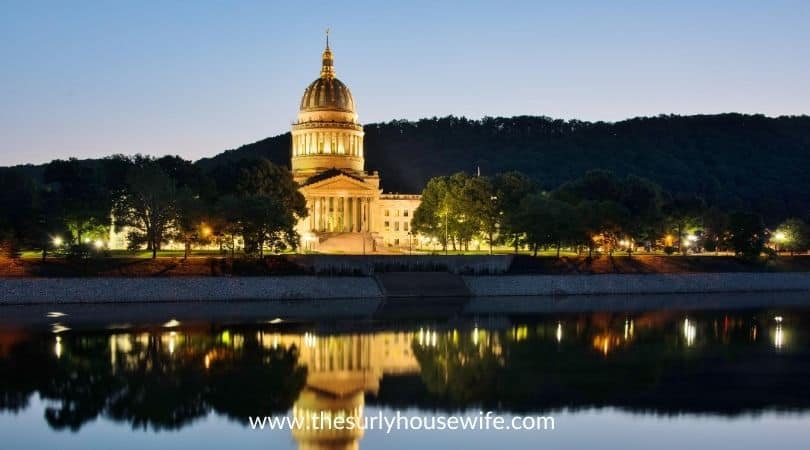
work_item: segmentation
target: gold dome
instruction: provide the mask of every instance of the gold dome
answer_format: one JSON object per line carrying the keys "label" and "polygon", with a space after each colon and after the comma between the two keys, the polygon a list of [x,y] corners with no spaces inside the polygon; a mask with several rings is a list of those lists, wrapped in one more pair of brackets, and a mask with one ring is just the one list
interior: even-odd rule
{"label": "gold dome", "polygon": [[312,82],[306,89],[302,98],[300,106],[300,111],[305,112],[323,110],[335,110],[347,112],[354,112],[355,108],[353,98],[350,91],[346,85],[336,78],[319,78]]}
{"label": "gold dome", "polygon": [[355,106],[353,98],[349,89],[345,84],[335,77],[334,62],[331,50],[327,40],[327,45],[322,57],[322,65],[321,76],[310,84],[306,89],[302,98],[300,106],[300,111],[304,112],[325,110],[349,112],[354,114]]}
{"label": "gold dome", "polygon": [[291,164],[295,179],[300,182],[329,169],[336,169],[349,173],[363,173],[364,169],[363,129],[358,119],[353,98],[347,86],[335,77],[333,58],[327,37],[326,47],[322,56],[322,67],[320,77],[307,87],[302,98],[296,122],[292,125],[292,137]]}

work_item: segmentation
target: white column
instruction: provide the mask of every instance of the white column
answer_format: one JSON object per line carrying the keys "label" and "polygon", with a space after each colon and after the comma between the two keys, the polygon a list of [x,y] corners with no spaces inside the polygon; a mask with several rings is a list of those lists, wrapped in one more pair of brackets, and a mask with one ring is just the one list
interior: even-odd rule
{"label": "white column", "polygon": [[363,201],[363,230],[367,232],[370,231],[369,225],[368,206],[368,198],[364,198]]}
{"label": "white column", "polygon": [[326,222],[326,197],[321,197],[321,208],[320,206],[321,214],[320,220],[321,224],[320,229],[322,231],[326,231],[326,227],[324,225]]}
{"label": "white column", "polygon": [[349,220],[348,211],[348,202],[346,196],[342,196],[341,198],[342,210],[341,214],[342,220],[342,232],[350,232],[348,218]]}
{"label": "white column", "polygon": [[356,197],[352,197],[350,201],[350,208],[349,215],[350,219],[349,224],[350,228],[350,232],[356,232],[356,218],[355,214],[356,208],[356,204],[357,200]]}
{"label": "white column", "polygon": [[331,232],[333,229],[331,228],[334,223],[334,217],[333,219],[334,211],[334,201],[332,196],[328,196],[326,200],[327,217],[327,221],[326,225],[327,231]]}
{"label": "white column", "polygon": [[318,228],[318,208],[319,206],[318,197],[313,197],[313,206],[312,210],[313,222],[312,230],[315,231],[319,231]]}

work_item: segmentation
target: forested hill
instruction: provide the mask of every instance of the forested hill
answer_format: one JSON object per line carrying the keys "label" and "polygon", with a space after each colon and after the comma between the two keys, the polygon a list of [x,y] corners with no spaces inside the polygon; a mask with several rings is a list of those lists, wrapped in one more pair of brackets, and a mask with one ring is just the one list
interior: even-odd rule
{"label": "forested hill", "polygon": [[[810,206],[810,116],[770,118],[758,115],[723,114],[688,116],[664,116],[631,119],[615,123],[556,120],[544,117],[525,116],[476,120],[452,117],[370,124],[365,126],[366,168],[381,171],[383,188],[387,192],[418,193],[430,177],[461,171],[473,172],[480,166],[483,175],[517,169],[529,175],[545,188],[551,189],[592,169],[608,169],[620,174],[635,174],[647,177],[673,192],[695,192],[724,207],[754,210],[768,217],[808,216]],[[289,166],[291,136],[287,133],[238,148],[198,162],[207,167],[222,161],[250,156],[262,156]]]}

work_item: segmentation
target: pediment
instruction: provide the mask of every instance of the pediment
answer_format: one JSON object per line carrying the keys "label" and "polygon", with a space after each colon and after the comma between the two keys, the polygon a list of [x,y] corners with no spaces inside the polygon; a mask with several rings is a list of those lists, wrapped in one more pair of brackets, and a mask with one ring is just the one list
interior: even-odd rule
{"label": "pediment", "polygon": [[350,191],[356,192],[363,191],[370,193],[376,191],[375,187],[357,179],[341,174],[335,176],[306,185],[300,188],[300,192],[310,194],[321,192]]}

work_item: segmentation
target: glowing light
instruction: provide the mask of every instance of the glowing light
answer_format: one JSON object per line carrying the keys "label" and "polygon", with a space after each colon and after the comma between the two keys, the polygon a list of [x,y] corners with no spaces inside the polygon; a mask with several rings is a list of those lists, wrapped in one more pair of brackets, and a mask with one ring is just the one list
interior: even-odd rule
{"label": "glowing light", "polygon": [[558,343],[561,342],[562,338],[562,326],[560,322],[558,322],[556,332],[556,339]]}
{"label": "glowing light", "polygon": [[62,348],[61,337],[57,335],[54,350],[55,355],[57,358],[61,358],[62,352]]}
{"label": "glowing light", "polygon": [[97,249],[101,249],[104,245],[104,242],[100,240],[96,240],[94,243],[94,247]]}
{"label": "glowing light", "polygon": [[170,328],[176,327],[180,325],[180,322],[174,319],[172,319],[167,322],[163,324],[163,327]]}
{"label": "glowing light", "polygon": [[778,323],[774,335],[774,345],[777,350],[779,350],[783,347],[784,343],[784,334],[781,323]]}
{"label": "glowing light", "polygon": [[58,323],[54,323],[52,326],[52,333],[57,334],[70,330],[70,328],[62,325],[63,324]]}
{"label": "glowing light", "polygon": [[62,246],[63,242],[64,242],[62,238],[58,236],[56,238],[55,236],[52,240],[53,245],[56,247]]}
{"label": "glowing light", "polygon": [[170,334],[168,346],[169,344],[169,353],[172,354],[174,353],[176,344],[176,334],[173,332]]}
{"label": "glowing light", "polygon": [[787,238],[787,237],[786,233],[780,231],[775,233],[774,237],[777,242],[784,242]]}
{"label": "glowing light", "polygon": [[473,331],[472,337],[473,343],[477,345],[479,341],[479,330],[477,326],[476,326]]}
{"label": "glowing light", "polygon": [[774,319],[777,323],[781,323],[783,321],[783,317],[781,316],[775,316]]}
{"label": "glowing light", "polygon": [[212,233],[212,228],[204,224],[201,227],[201,233],[203,237],[207,237],[211,235]]}
{"label": "glowing light", "polygon": [[51,318],[57,318],[66,316],[67,314],[60,312],[54,311],[52,312],[48,312],[46,315],[46,317]]}
{"label": "glowing light", "polygon": [[269,321],[270,324],[276,324],[281,323],[284,321],[280,318],[275,318]]}
{"label": "glowing light", "polygon": [[437,343],[437,336],[436,331],[433,331],[431,339],[431,345],[432,347],[436,347]]}
{"label": "glowing light", "polygon": [[304,336],[304,345],[308,347],[313,348],[316,346],[317,341],[317,337],[313,334],[309,332],[306,332]]}
{"label": "glowing light", "polygon": [[696,328],[695,324],[691,323],[688,318],[684,319],[683,330],[684,338],[685,336],[687,346],[692,346],[694,343],[696,335]]}
{"label": "glowing light", "polygon": [[204,359],[204,365],[206,369],[209,369],[210,367],[210,358],[207,354]]}

